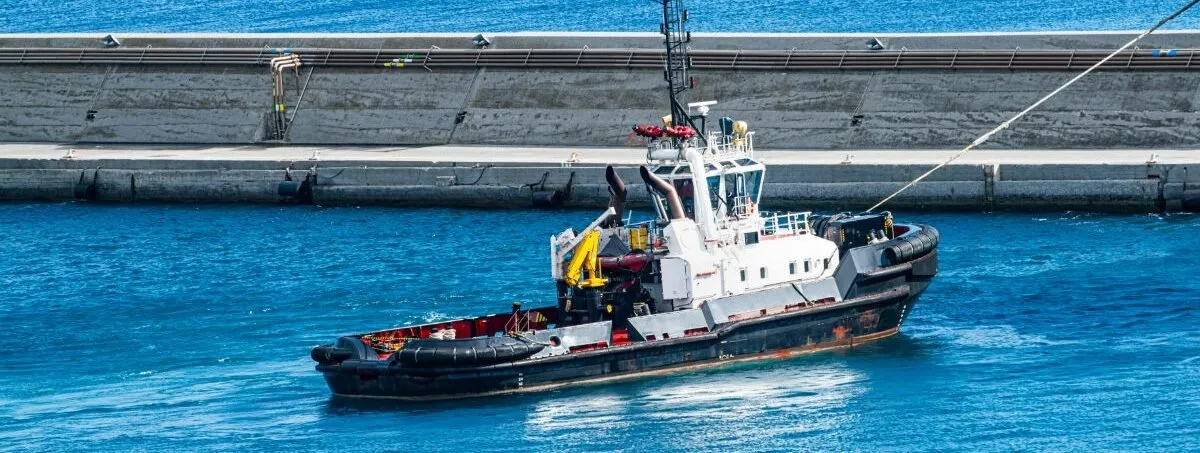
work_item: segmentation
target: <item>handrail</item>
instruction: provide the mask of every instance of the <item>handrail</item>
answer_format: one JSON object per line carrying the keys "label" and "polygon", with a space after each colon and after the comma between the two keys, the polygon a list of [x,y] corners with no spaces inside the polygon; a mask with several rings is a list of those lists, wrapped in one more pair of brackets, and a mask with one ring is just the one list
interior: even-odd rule
{"label": "handrail", "polygon": [[812,212],[800,212],[764,213],[764,222],[762,230],[763,234],[778,234],[782,233],[801,234],[812,234],[809,218]]}
{"label": "handrail", "polygon": [[[700,50],[689,51],[695,70],[759,70],[782,71],[990,69],[1003,70],[1068,70],[1100,61],[1108,51],[1083,49],[1067,50],[987,50],[971,49],[851,51],[847,50]],[[652,49],[441,49],[432,47],[421,49],[363,49],[295,48],[290,51],[303,57],[306,66],[351,67],[377,67],[396,58],[421,58],[423,68],[520,68],[605,69],[610,68],[660,70],[664,63],[664,51]],[[266,65],[263,48],[32,48],[0,48],[0,65],[124,64],[132,65]],[[1171,54],[1133,48],[1100,68],[1110,70],[1192,70],[1195,55],[1200,49],[1177,49]]]}
{"label": "handrail", "polygon": [[[708,133],[707,145],[701,153],[704,163],[710,163],[739,158],[754,158],[753,139],[754,131],[747,131],[744,136],[734,134],[726,135],[715,132]],[[683,161],[683,154],[676,143],[670,139],[660,139],[647,141],[647,162],[664,161]],[[682,146],[699,148],[701,143],[694,137],[683,142]]]}

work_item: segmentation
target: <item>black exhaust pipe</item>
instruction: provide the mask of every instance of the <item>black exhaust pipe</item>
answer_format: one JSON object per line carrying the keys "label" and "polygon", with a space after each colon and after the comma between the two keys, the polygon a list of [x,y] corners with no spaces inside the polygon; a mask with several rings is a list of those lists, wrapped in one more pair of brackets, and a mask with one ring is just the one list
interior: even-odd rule
{"label": "black exhaust pipe", "polygon": [[626,186],[613,167],[611,165],[606,168],[606,180],[609,186],[610,197],[609,200],[609,206],[613,208],[615,213],[606,223],[605,227],[619,227],[624,225],[623,220],[623,212],[627,196],[627,191]]}
{"label": "black exhaust pipe", "polygon": [[647,185],[659,191],[667,200],[669,207],[669,219],[673,220],[678,219],[682,219],[686,217],[681,201],[673,186],[655,175],[645,166],[640,166],[640,174],[643,180]]}

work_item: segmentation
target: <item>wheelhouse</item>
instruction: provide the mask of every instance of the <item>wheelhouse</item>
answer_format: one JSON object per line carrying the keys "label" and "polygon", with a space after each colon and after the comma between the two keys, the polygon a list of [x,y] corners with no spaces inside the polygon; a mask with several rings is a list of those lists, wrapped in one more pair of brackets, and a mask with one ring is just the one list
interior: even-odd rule
{"label": "wheelhouse", "polygon": [[[712,158],[706,158],[704,164],[704,179],[708,184],[709,202],[716,218],[720,219],[745,217],[751,215],[759,204],[764,179],[765,165],[750,157],[728,157],[716,156]],[[671,183],[680,197],[687,216],[695,221],[695,203],[706,201],[699,200],[694,186],[693,169],[685,162],[660,165],[654,171],[655,175]],[[668,210],[666,199],[660,193],[652,192],[655,208],[660,219],[666,219]]]}

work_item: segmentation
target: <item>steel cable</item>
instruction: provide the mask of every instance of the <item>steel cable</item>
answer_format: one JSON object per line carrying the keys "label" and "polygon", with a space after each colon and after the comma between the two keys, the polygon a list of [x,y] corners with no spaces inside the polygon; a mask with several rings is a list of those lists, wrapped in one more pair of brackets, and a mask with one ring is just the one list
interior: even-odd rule
{"label": "steel cable", "polygon": [[1107,56],[1016,115],[978,138],[946,161],[936,166],[904,186],[867,210],[868,213],[880,207],[933,173],[947,165],[978,146],[984,143],[997,133],[1010,127],[1012,123],[1020,119],[1076,82],[1089,74],[1120,53],[1188,10],[1197,4],[1200,0],[1193,0],[1186,5],[1160,21],[1146,31],[1137,36]]}

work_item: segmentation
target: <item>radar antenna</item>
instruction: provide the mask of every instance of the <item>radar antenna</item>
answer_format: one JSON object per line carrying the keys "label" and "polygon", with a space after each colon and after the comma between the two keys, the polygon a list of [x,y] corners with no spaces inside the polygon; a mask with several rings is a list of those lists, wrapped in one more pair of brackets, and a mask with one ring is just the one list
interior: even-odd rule
{"label": "radar antenna", "polygon": [[[688,70],[691,66],[691,60],[687,52],[687,45],[691,40],[691,33],[685,30],[685,26],[688,19],[688,11],[684,9],[682,0],[661,0],[663,7],[663,22],[659,31],[664,35],[664,42],[666,50],[665,70],[664,77],[668,83],[671,109],[671,126],[686,125],[694,130],[699,131],[684,105],[678,100],[677,96],[696,85],[694,79],[688,75]],[[705,137],[700,133],[700,139],[705,142]]]}

